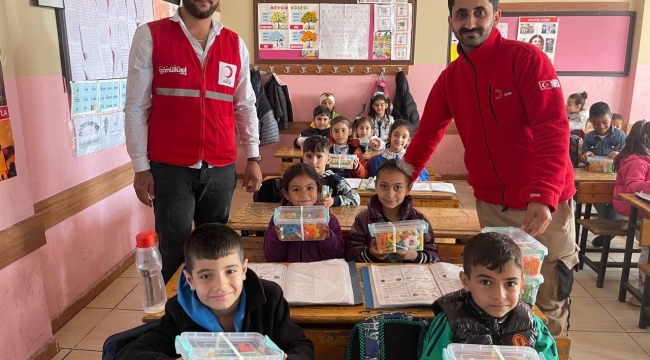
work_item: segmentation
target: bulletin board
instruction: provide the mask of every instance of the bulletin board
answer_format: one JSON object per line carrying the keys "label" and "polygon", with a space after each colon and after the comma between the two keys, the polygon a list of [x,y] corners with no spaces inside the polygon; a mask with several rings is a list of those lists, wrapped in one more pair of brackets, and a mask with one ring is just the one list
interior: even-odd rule
{"label": "bulletin board", "polygon": [[561,11],[547,12],[502,12],[500,23],[507,24],[507,38],[514,40],[527,40],[529,36],[518,34],[519,17],[553,17],[559,20],[554,59],[554,66],[559,76],[628,76],[630,67],[633,42],[636,12],[630,11],[599,11],[587,12]]}
{"label": "bulletin board", "polygon": [[369,65],[387,63],[394,65],[413,65],[415,45],[416,0],[400,3],[376,4],[361,0],[329,0],[323,3],[316,0],[294,0],[290,2],[283,2],[276,0],[254,0],[255,47],[254,54],[256,64],[302,64],[309,63],[351,65]]}

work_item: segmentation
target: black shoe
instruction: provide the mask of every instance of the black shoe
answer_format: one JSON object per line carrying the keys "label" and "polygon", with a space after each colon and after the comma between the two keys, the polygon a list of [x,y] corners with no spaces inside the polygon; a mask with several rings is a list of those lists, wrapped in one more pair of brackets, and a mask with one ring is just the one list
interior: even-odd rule
{"label": "black shoe", "polygon": [[592,246],[596,248],[599,248],[603,246],[604,244],[604,236],[596,236],[592,241]]}

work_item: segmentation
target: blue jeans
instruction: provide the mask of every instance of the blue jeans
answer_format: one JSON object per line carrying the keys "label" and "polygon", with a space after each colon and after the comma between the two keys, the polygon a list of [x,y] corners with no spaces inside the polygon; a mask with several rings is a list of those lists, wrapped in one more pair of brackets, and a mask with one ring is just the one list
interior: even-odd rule
{"label": "blue jeans", "polygon": [[235,164],[219,167],[209,168],[205,162],[201,169],[175,166],[151,161],[151,169],[154,179],[155,196],[153,203],[155,218],[155,227],[159,240],[159,248],[163,263],[162,274],[166,284],[184,261],[183,245],[185,240],[191,233],[193,221],[196,227],[206,223],[227,223],[233,194],[237,182]]}
{"label": "blue jeans", "polygon": [[594,204],[594,206],[598,214],[599,219],[621,220],[619,215],[614,209],[612,204]]}

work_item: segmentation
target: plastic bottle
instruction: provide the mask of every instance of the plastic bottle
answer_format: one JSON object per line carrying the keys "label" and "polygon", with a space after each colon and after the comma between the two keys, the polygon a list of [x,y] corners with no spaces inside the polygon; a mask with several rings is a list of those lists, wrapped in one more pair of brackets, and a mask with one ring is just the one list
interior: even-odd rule
{"label": "plastic bottle", "polygon": [[142,300],[143,308],[146,313],[158,313],[164,311],[167,299],[165,286],[161,271],[162,267],[162,259],[160,253],[156,247],[156,234],[152,231],[147,231],[138,234],[136,237],[136,266],[137,270],[142,277],[141,281],[142,293]]}

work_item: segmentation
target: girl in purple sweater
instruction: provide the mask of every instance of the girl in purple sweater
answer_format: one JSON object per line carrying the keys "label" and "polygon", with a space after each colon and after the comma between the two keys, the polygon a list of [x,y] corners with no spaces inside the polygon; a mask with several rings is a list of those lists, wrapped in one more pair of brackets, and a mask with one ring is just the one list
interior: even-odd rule
{"label": "girl in purple sweater", "polygon": [[[345,248],[339,223],[335,216],[330,213],[329,225],[325,233],[325,241],[282,241],[278,238],[280,233],[272,218],[265,233],[263,246],[266,262],[310,262],[340,258],[344,257]],[[313,167],[300,162],[286,170],[281,181],[282,193],[288,202],[287,206],[312,206],[317,205],[319,195],[322,189],[321,178]]]}

